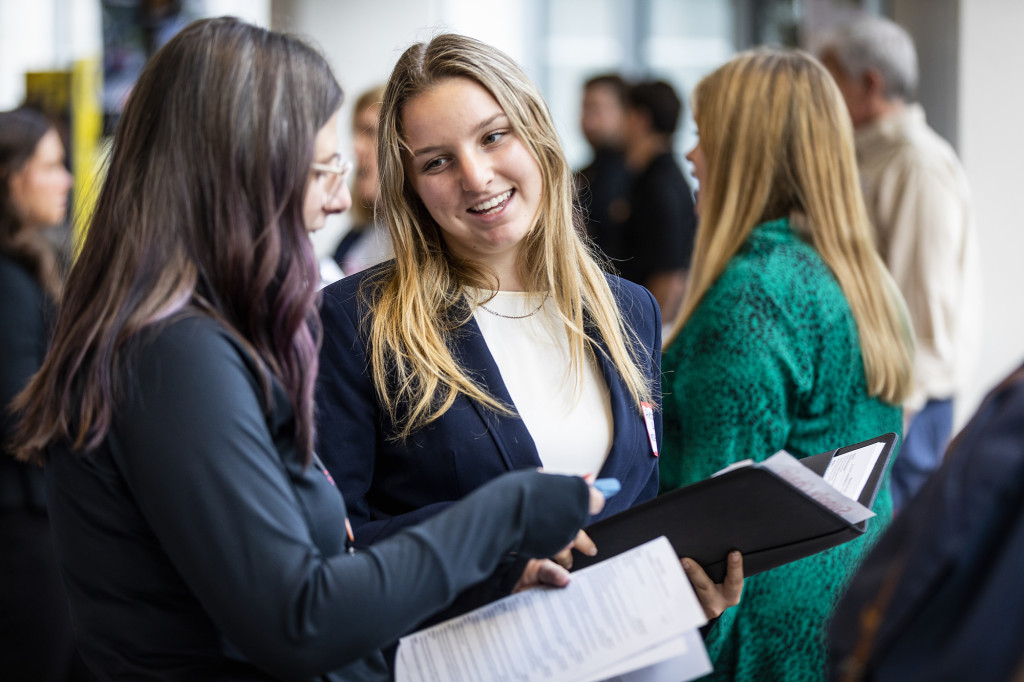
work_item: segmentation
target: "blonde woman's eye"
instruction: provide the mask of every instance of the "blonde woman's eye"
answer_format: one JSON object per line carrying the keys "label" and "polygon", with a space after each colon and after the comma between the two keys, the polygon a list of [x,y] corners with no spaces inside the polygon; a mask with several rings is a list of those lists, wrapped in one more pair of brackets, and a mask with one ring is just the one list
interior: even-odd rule
{"label": "blonde woman's eye", "polygon": [[427,162],[423,167],[423,172],[430,172],[437,171],[443,168],[447,165],[446,159],[440,158],[435,158]]}
{"label": "blonde woman's eye", "polygon": [[491,145],[496,143],[502,139],[507,133],[507,131],[498,131],[487,134],[483,139],[484,145]]}

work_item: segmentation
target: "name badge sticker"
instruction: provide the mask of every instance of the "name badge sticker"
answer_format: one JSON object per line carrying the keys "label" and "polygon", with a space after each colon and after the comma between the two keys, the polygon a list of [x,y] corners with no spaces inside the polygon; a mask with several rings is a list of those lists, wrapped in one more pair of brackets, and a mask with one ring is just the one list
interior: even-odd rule
{"label": "name badge sticker", "polygon": [[659,457],[654,419],[654,409],[652,405],[646,402],[642,402],[641,405],[652,452],[655,457]]}

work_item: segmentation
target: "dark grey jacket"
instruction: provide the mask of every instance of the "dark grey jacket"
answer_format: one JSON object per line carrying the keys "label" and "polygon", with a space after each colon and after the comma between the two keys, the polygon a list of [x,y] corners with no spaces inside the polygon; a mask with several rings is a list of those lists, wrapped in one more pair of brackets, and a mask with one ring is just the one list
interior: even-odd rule
{"label": "dark grey jacket", "polygon": [[292,406],[276,384],[271,406],[264,404],[259,372],[251,357],[227,330],[207,316],[193,315],[172,322],[135,343],[125,367],[129,390],[119,402],[113,426],[101,447],[83,458],[58,447],[51,453],[46,475],[55,539],[84,656],[106,678],[205,680],[316,679],[375,680],[388,677],[378,649],[453,600],[460,591],[487,577],[508,551],[547,556],[565,546],[587,519],[588,489],[582,479],[523,472],[501,478],[435,518],[404,531],[366,551],[345,552],[344,503],[331,478],[321,466],[305,467],[294,449]]}

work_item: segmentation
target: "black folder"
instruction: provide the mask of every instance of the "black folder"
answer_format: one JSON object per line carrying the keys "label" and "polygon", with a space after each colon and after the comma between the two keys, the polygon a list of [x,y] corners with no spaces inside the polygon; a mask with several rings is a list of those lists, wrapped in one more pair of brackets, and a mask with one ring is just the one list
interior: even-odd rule
{"label": "black folder", "polygon": [[[598,547],[598,555],[591,558],[574,551],[573,570],[580,569],[663,535],[667,536],[679,557],[687,556],[699,562],[716,583],[724,579],[727,553],[736,548],[743,553],[744,574],[749,576],[839,545],[864,534],[868,521],[852,524],[767,469],[747,466],[729,470],[713,477],[671,492],[598,522],[585,529]],[[818,475],[823,475],[833,458],[877,443],[884,445],[857,501],[871,509],[898,440],[896,433],[888,433],[869,440],[798,460]]]}

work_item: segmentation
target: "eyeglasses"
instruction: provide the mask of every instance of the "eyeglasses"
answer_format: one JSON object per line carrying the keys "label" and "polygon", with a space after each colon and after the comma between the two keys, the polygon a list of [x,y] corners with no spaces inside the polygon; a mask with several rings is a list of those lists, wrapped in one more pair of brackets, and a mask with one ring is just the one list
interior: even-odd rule
{"label": "eyeglasses", "polygon": [[321,187],[326,197],[333,197],[341,188],[348,173],[352,170],[353,166],[352,161],[342,160],[339,155],[333,163],[311,163],[311,169],[315,174],[317,181],[321,183]]}

